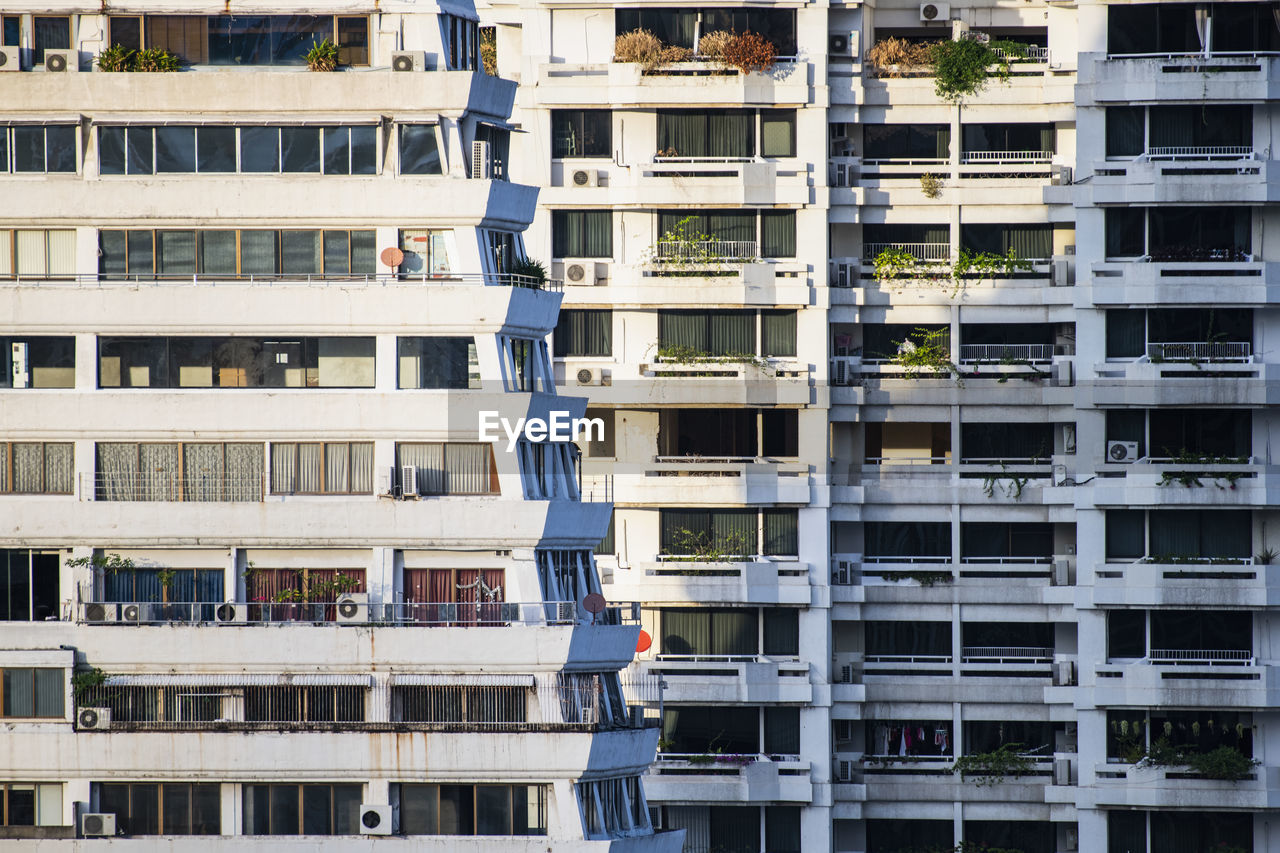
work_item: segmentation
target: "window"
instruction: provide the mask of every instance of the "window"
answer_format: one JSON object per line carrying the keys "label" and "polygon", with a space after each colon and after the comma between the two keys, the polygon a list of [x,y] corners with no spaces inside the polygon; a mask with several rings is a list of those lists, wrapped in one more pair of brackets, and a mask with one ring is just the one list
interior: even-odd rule
{"label": "window", "polygon": [[1051,155],[1055,150],[1055,128],[1053,124],[1018,123],[1014,124],[965,124],[962,128],[964,154],[985,153],[1007,153],[1021,155]]}
{"label": "window", "polygon": [[20,45],[21,17],[14,15],[5,15],[0,17],[0,44],[7,46],[12,46],[16,47]]}
{"label": "window", "polygon": [[148,388],[253,388],[374,387],[374,341],[373,337],[277,339],[252,338],[156,337],[125,338],[99,337],[99,387]]}
{"label": "window", "polygon": [[400,337],[398,341],[398,387],[402,389],[463,389],[480,387],[480,378],[474,337]]}
{"label": "window", "polygon": [[953,824],[951,820],[924,819],[872,819],[866,821],[867,853],[911,853],[911,851],[936,849],[943,850],[953,849]]}
{"label": "window", "polygon": [[[1147,853],[1148,849],[1162,853],[1180,853],[1204,850],[1254,850],[1253,815],[1249,813],[1179,811],[1175,813],[1109,810],[1107,814],[1108,830],[1108,842],[1107,853]],[[1151,848],[1147,847],[1147,825],[1149,819],[1151,832]]]}
{"label": "window", "polygon": [[376,129],[373,125],[321,127],[310,126],[254,127],[174,126],[98,126],[100,173],[106,175],[169,173],[217,173],[236,172],[239,151],[239,171],[247,173],[311,172],[329,174],[376,174]]}
{"label": "window", "polygon": [[864,623],[866,655],[870,657],[927,656],[950,658],[952,651],[952,626],[950,622],[927,621],[868,621]]}
{"label": "window", "polygon": [[343,65],[352,66],[369,65],[369,47],[368,18],[361,16],[356,17],[340,16],[337,20],[337,28],[338,62]]}
{"label": "window", "polygon": [[313,44],[326,40],[335,41],[335,19],[330,16],[295,15],[265,16],[222,15],[208,18],[209,63],[216,65],[305,65],[305,55]]}
{"label": "window", "polygon": [[359,832],[359,810],[364,786],[357,784],[245,784],[243,788],[243,834],[248,835],[353,835]]}
{"label": "window", "polygon": [[41,621],[58,618],[60,597],[59,555],[55,552],[44,552],[27,549],[0,549],[0,621]]}
{"label": "window", "polygon": [[77,171],[76,127],[72,125],[17,125],[10,127],[0,127],[0,172],[27,173],[73,173]]}
{"label": "window", "polygon": [[373,442],[282,443],[274,441],[271,446],[271,489],[273,494],[371,494],[373,487]]}
{"label": "window", "polygon": [[601,586],[591,551],[558,550],[539,550],[535,552],[543,596],[545,601],[581,601],[584,596],[592,592],[601,593]]}
{"label": "window", "polygon": [[[249,686],[244,688],[244,714],[247,722],[286,723],[335,723],[364,721],[367,688],[353,685],[332,685],[292,686],[277,685],[273,686]],[[335,595],[312,592],[309,597],[333,599]],[[333,608],[328,607],[325,619],[332,622]],[[330,572],[312,571],[316,576]]]}
{"label": "window", "polygon": [[611,136],[612,114],[610,110],[552,110],[553,158],[608,157],[612,155]]}
{"label": "window", "polygon": [[658,9],[622,8],[615,12],[616,35],[636,29],[646,29],[655,34],[664,44],[691,48],[695,47],[695,32],[707,33],[718,30],[759,33],[775,45],[778,55],[783,57],[794,56],[797,52],[796,19],[794,10],[755,9],[750,8]]}
{"label": "window", "polygon": [[400,233],[400,247],[404,254],[404,258],[398,269],[401,278],[409,278],[415,276],[445,277],[451,272],[449,245],[454,242],[454,232],[450,230],[402,229]]}
{"label": "window", "polygon": [[686,211],[659,211],[658,233],[664,235],[675,231],[683,220],[688,220],[684,226],[688,233],[707,234],[711,242],[721,244],[712,248],[712,253],[723,259],[750,259],[758,253],[763,257],[795,257],[795,211],[721,211],[703,214]]}
{"label": "window", "polygon": [[1106,555],[1108,560],[1125,561],[1149,555],[1154,562],[1168,562],[1190,558],[1198,560],[1235,560],[1247,558],[1251,553],[1251,512],[1246,510],[1109,510],[1106,515]]}
{"label": "window", "polygon": [[756,153],[756,116],[754,110],[729,109],[710,109],[706,110],[658,110],[657,149],[666,156],[682,158],[752,158]]}
{"label": "window", "polygon": [[49,17],[37,15],[33,17],[34,52],[33,57],[34,63],[38,65],[44,62],[46,50],[67,50],[71,48],[71,19],[65,16]]}
{"label": "window", "polygon": [[[74,388],[75,370],[74,337],[8,337],[0,336],[0,389],[11,388]],[[4,232],[0,232],[0,252],[3,251]]]}
{"label": "window", "polygon": [[0,441],[0,494],[69,494],[73,493],[74,469],[73,443],[9,442]]}
{"label": "window", "polygon": [[0,826],[16,827],[23,826],[59,826],[63,825],[62,806],[62,784],[12,782],[0,784]]}
{"label": "window", "polygon": [[1046,821],[998,820],[965,820],[963,824],[964,840],[979,849],[988,848],[1004,848],[1015,849],[1028,853],[1053,853],[1056,849],[1056,831],[1053,823]]}
{"label": "window", "polygon": [[1248,260],[1252,249],[1252,217],[1250,208],[1173,207],[1161,208],[1131,208],[1107,208],[1105,215],[1105,244],[1107,257],[1144,257],[1155,262],[1238,262]]}
{"label": "window", "polygon": [[941,124],[869,124],[864,126],[864,155],[867,160],[947,160],[950,156],[950,126]]}
{"label": "window", "polygon": [[560,357],[568,356],[579,357],[603,357],[612,355],[611,341],[612,331],[612,311],[607,309],[590,310],[582,309],[561,311],[555,333],[555,356]]}
{"label": "window", "polygon": [[981,462],[1025,460],[1029,463],[1048,462],[1054,450],[1054,434],[1055,424],[1040,422],[966,422],[961,424],[962,462]]}
{"label": "window", "polygon": [[143,45],[142,38],[142,16],[112,16],[108,19],[109,35],[109,44],[116,45],[133,50],[141,50]]}
{"label": "window", "polygon": [[515,392],[532,392],[555,393],[553,377],[546,342],[507,337],[500,335],[499,340],[501,365],[503,373],[504,390]]}
{"label": "window", "polygon": [[865,544],[865,553],[868,557],[881,558],[912,557],[950,558],[951,552],[950,524],[946,522],[866,522],[864,526]]}
{"label": "window", "polygon": [[1053,254],[1053,225],[1036,223],[1022,224],[985,224],[962,224],[960,238],[961,246],[972,252],[985,252],[1002,255],[1012,252],[1019,258],[1041,260],[1051,258]]}
{"label": "window", "polygon": [[304,568],[300,569],[270,568],[255,568],[246,579],[246,593],[251,600],[274,602],[263,606],[256,616],[251,607],[250,619],[257,619],[259,614],[266,620],[273,612],[279,614],[286,605],[278,602],[302,601],[314,604],[327,604],[322,613],[313,613],[315,621],[334,621],[337,613],[332,605],[336,600],[340,589],[358,593],[366,591],[365,569]]}
{"label": "window", "polygon": [[99,274],[102,278],[140,280],[170,278],[268,278],[275,277],[340,278],[373,276],[376,272],[375,231],[317,230],[121,231],[105,230],[99,232]]}
{"label": "window", "polygon": [[478,23],[455,15],[439,14],[438,19],[441,30],[442,40],[446,50],[447,70],[476,70],[478,54]]}
{"label": "window", "polygon": [[[224,573],[222,569],[164,569],[172,574],[167,584],[162,584],[159,568],[135,568],[128,571],[107,572],[103,574],[103,601],[125,603],[144,602],[223,603]],[[201,608],[202,619],[213,620],[212,608]]]}
{"label": "window", "polygon": [[64,703],[67,675],[63,668],[4,668],[0,677],[0,717],[25,717],[64,718]]}
{"label": "window", "polygon": [[796,115],[794,110],[761,110],[761,157],[796,157]]}
{"label": "window", "polygon": [[96,448],[97,456],[95,501],[260,501],[262,497],[263,465],[263,445],[243,443],[115,443],[99,442]]}
{"label": "window", "polygon": [[217,784],[152,783],[136,784],[98,783],[97,788],[97,810],[116,814],[118,830],[130,835],[221,835],[221,786]]}
{"label": "window", "polygon": [[794,409],[664,409],[659,414],[658,455],[664,457],[704,456],[709,457],[795,457],[798,453],[798,414]]}
{"label": "window", "polygon": [[612,211],[562,211],[552,211],[552,255],[557,258],[611,258],[613,253],[612,245],[613,219]]}
{"label": "window", "polygon": [[768,310],[759,312],[759,342],[757,346],[757,312],[752,310],[728,310],[710,311],[688,310],[661,310],[659,314],[659,349],[674,352],[673,357],[684,355],[739,356],[794,357],[796,353],[796,311]]}
{"label": "window", "polygon": [[[661,553],[665,555],[692,556],[730,556],[747,558],[757,554],[768,556],[787,556],[798,554],[797,511],[793,509],[764,510],[759,513],[751,509],[703,510],[676,509],[661,509],[660,513],[661,535]],[[764,542],[758,539],[761,524]]]}
{"label": "window", "polygon": [[465,686],[425,685],[393,687],[393,708],[399,709],[396,721],[432,723],[468,723],[478,727],[484,724],[508,725],[527,722],[527,714],[530,691],[527,687],[509,686]]}
{"label": "window", "polygon": [[399,161],[401,174],[422,175],[443,175],[442,163],[436,135],[436,124],[400,124],[399,129]]}
{"label": "window", "polygon": [[638,776],[575,783],[587,837],[617,836],[649,828],[649,817]]}
{"label": "window", "polygon": [[[498,482],[490,444],[462,442],[433,442],[429,443],[397,443],[397,473],[403,476],[403,468],[414,467],[416,482],[416,493],[422,495],[454,495],[493,494],[498,492]],[[402,489],[410,484],[402,483]]]}
{"label": "window", "polygon": [[978,562],[994,561],[1012,557],[1024,561],[1028,559],[1045,562],[1051,559],[1053,552],[1053,527],[1050,523],[1033,522],[1009,523],[1005,522],[962,522],[961,527],[961,555],[963,560]]}
{"label": "window", "polygon": [[547,834],[548,785],[470,785],[400,784],[399,789],[400,815],[400,831],[406,835],[525,835],[542,836]]}

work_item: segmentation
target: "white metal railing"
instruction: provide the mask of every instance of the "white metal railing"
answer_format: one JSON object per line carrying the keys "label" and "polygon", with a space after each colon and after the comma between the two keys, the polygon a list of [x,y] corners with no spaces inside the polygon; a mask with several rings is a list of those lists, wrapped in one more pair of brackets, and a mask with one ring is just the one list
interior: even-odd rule
{"label": "white metal railing", "polygon": [[939,158],[914,158],[910,157],[896,158],[869,158],[863,160],[864,165],[871,166],[882,166],[886,165],[905,166],[930,165],[945,165],[949,163],[949,159],[945,157]]}
{"label": "white metal railing", "polygon": [[189,471],[182,473],[162,471],[144,473],[103,473],[81,472],[80,477],[80,500],[143,502],[261,502],[264,494],[264,476],[257,474],[235,475],[215,475]]}
{"label": "white metal railing", "polygon": [[563,279],[540,280],[531,276],[506,273],[457,273],[451,272],[421,273],[402,272],[393,274],[313,274],[309,273],[224,275],[208,273],[176,275],[81,274],[51,275],[0,274],[0,284],[15,283],[40,286],[79,285],[122,286],[150,285],[154,286],[177,285],[283,285],[306,284],[381,285],[412,284],[452,285],[459,284],[518,287],[559,291],[563,289]]}
{"label": "white metal railing", "polygon": [[1033,565],[1049,564],[1053,563],[1053,556],[965,556],[960,558],[960,563],[967,565]]}
{"label": "white metal railing", "polygon": [[1059,348],[1053,344],[961,344],[959,350],[960,362],[1016,360],[1044,362],[1050,362]]}
{"label": "white metal railing", "polygon": [[969,663],[1025,664],[1029,663],[1044,664],[1052,663],[1054,652],[1053,648],[1033,647],[962,647],[962,662]]}
{"label": "white metal railing", "polygon": [[655,257],[659,261],[708,261],[749,260],[758,257],[757,245],[756,241],[725,241],[714,240],[694,242],[674,241],[660,241],[656,243]]}
{"label": "white metal railing", "polygon": [[1153,664],[1169,663],[1180,664],[1217,664],[1252,665],[1254,657],[1251,650],[1223,649],[1194,650],[1176,649],[1151,649],[1148,654],[1146,660]]}
{"label": "white metal railing", "polygon": [[1047,163],[1051,161],[1054,152],[1048,151],[975,151],[963,153],[961,163]]}
{"label": "white metal railing", "polygon": [[946,243],[866,243],[864,247],[864,259],[869,262],[886,250],[892,249],[904,251],[916,259],[922,261],[935,261],[944,262],[950,259],[950,244]]}
{"label": "white metal railing", "polygon": [[952,663],[952,655],[935,655],[909,654],[867,654],[864,659],[866,663],[909,663],[942,665]]}
{"label": "white metal railing", "polygon": [[738,164],[756,162],[765,162],[760,158],[751,156],[733,157],[691,156],[671,156],[655,154],[653,158],[653,163],[668,164]]}
{"label": "white metal railing", "polygon": [[993,47],[989,48],[993,54],[1000,58],[1012,62],[1045,63],[1049,61],[1049,50],[1048,46],[1024,45],[1025,56],[1007,51],[999,47]]}
{"label": "white metal railing", "polygon": [[1257,155],[1252,146],[1159,146],[1149,148],[1138,158],[1151,160],[1160,159],[1187,159],[1191,160],[1212,159],[1254,159]]}
{"label": "white metal railing", "polygon": [[867,555],[862,558],[862,563],[877,564],[932,564],[949,563],[953,560],[949,555],[943,556],[885,556]]}
{"label": "white metal railing", "polygon": [[865,457],[864,464],[868,466],[881,466],[892,467],[896,465],[909,466],[921,466],[944,465],[949,461],[949,457],[917,456],[895,456],[893,457]]}
{"label": "white metal railing", "polygon": [[1147,356],[1151,359],[1171,360],[1236,361],[1251,361],[1251,342],[1243,342],[1218,341],[1219,342],[1147,342]]}

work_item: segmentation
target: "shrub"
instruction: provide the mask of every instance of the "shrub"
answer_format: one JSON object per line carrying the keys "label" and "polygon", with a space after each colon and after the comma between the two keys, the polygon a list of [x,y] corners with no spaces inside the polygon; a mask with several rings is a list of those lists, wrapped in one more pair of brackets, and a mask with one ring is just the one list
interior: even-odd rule
{"label": "shrub", "polygon": [[661,48],[660,55],[660,64],[667,64],[677,62],[689,61],[694,57],[694,53],[691,49],[678,46],[666,45]]}
{"label": "shrub", "polygon": [[733,34],[723,47],[720,58],[725,65],[734,67],[745,73],[752,71],[766,71],[772,68],[776,59],[776,50],[774,45],[762,36],[750,31],[740,34]]}
{"label": "shrub", "polygon": [[515,261],[510,265],[510,274],[517,276],[523,276],[534,280],[538,284],[546,283],[547,273],[545,266],[539,261],[528,258],[523,258]]}
{"label": "shrub", "polygon": [[660,40],[650,31],[643,29],[637,29],[617,36],[615,40],[615,62],[639,63],[644,70],[651,70],[661,64],[663,46]]}
{"label": "shrub", "polygon": [[171,72],[179,70],[180,64],[178,57],[161,48],[148,48],[137,52],[132,70],[143,72]]}
{"label": "shrub", "polygon": [[491,76],[498,76],[497,61],[496,28],[490,27],[484,27],[479,29],[479,45],[481,62],[485,73]]}
{"label": "shrub", "polygon": [[734,33],[723,30],[716,30],[703,35],[698,44],[698,52],[703,56],[716,59],[722,58],[725,48],[734,37]]}
{"label": "shrub", "polygon": [[866,58],[873,68],[877,77],[901,77],[910,71],[928,66],[932,62],[930,45],[911,42],[902,38],[890,37],[877,42],[867,51]]}
{"label": "shrub", "polygon": [[327,72],[335,70],[338,64],[338,46],[328,38],[314,43],[304,57],[308,67],[312,71]]}
{"label": "shrub", "polygon": [[101,52],[97,58],[98,70],[106,72],[125,72],[133,69],[136,50],[116,44],[108,47]]}
{"label": "shrub", "polygon": [[[978,94],[984,89],[990,77],[994,76],[1004,84],[1010,79],[1010,58],[1026,58],[1026,46],[1016,42],[1000,41],[985,44],[975,39],[964,38],[959,40],[942,42],[932,45],[930,49],[935,75],[935,90],[938,98],[958,103],[963,97]],[[993,48],[999,48],[1002,53],[997,53]]]}

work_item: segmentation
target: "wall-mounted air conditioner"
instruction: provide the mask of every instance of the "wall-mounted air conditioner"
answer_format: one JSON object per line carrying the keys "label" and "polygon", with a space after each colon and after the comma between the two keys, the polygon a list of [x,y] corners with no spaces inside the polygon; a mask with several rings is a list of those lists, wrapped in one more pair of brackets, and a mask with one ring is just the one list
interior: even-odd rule
{"label": "wall-mounted air conditioner", "polygon": [[53,50],[45,49],[43,66],[45,71],[52,72],[79,72],[79,50]]}
{"label": "wall-mounted air conditioner", "polygon": [[392,806],[384,804],[361,804],[360,809],[360,816],[359,825],[360,833],[364,835],[390,835],[393,830],[393,823]]}
{"label": "wall-mounted air conditioner", "polygon": [[101,731],[110,729],[111,723],[111,708],[83,707],[78,710],[76,721],[77,730],[88,730]]}
{"label": "wall-mounted air conditioner", "polygon": [[476,179],[493,179],[493,160],[490,142],[482,140],[474,140],[472,145],[471,178]]}
{"label": "wall-mounted air conditioner", "polygon": [[945,21],[949,19],[950,15],[949,3],[921,3],[919,9],[920,20],[926,22]]}
{"label": "wall-mounted air conditioner", "polygon": [[577,187],[595,187],[599,186],[600,170],[587,168],[573,169],[570,176],[572,186]]}
{"label": "wall-mounted air conditioner", "polygon": [[7,71],[21,71],[19,47],[15,46],[0,46],[0,72]]}
{"label": "wall-mounted air conditioner", "polygon": [[124,604],[120,606],[120,621],[134,623],[144,623],[150,620],[150,609],[147,604],[133,603],[128,604]]}
{"label": "wall-mounted air conditioner", "polygon": [[1138,441],[1108,441],[1106,452],[1108,462],[1117,463],[1131,463],[1136,461],[1138,457]]}
{"label": "wall-mounted air conditioner", "polygon": [[426,56],[425,51],[397,51],[392,53],[391,67],[393,71],[403,72],[422,71],[426,70]]}
{"label": "wall-mounted air conditioner", "polygon": [[85,606],[84,613],[85,621],[91,623],[106,623],[119,621],[119,605],[112,603],[90,603]]}
{"label": "wall-mounted air conditioner", "polygon": [[243,604],[236,604],[231,602],[227,602],[219,605],[215,610],[215,620],[219,623],[242,623],[247,622],[247,607]]}
{"label": "wall-mounted air conditioner", "polygon": [[587,259],[567,259],[563,261],[565,280],[566,284],[578,286],[592,286],[606,282],[608,278],[608,265]]}
{"label": "wall-mounted air conditioner", "polygon": [[416,466],[408,465],[401,467],[400,474],[400,495],[403,497],[416,497],[418,493],[416,473]]}
{"label": "wall-mounted air conditioner", "polygon": [[582,386],[606,386],[611,384],[611,371],[603,368],[588,368],[584,367],[579,369],[576,374],[577,385]]}
{"label": "wall-mounted air conditioner", "polygon": [[338,597],[335,605],[336,611],[336,621],[340,623],[367,623],[369,619],[368,593],[344,593]]}
{"label": "wall-mounted air conditioner", "polygon": [[116,815],[112,813],[82,813],[80,817],[80,829],[82,837],[110,837],[116,835]]}

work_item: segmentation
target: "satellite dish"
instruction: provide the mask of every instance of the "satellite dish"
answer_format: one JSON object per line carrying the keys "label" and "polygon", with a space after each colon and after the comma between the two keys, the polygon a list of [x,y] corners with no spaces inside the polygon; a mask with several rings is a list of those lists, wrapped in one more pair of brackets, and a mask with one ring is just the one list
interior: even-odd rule
{"label": "satellite dish", "polygon": [[381,252],[380,259],[384,265],[394,267],[398,266],[404,261],[404,255],[403,251],[395,247],[388,247]]}
{"label": "satellite dish", "polygon": [[606,606],[606,600],[600,593],[591,593],[584,597],[581,603],[584,609],[588,612],[594,615],[603,611]]}
{"label": "satellite dish", "polygon": [[652,644],[652,637],[647,631],[641,630],[639,633],[636,649],[637,654],[645,652],[651,648]]}

